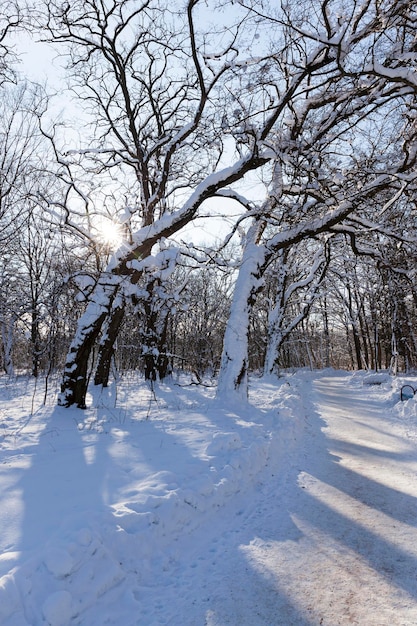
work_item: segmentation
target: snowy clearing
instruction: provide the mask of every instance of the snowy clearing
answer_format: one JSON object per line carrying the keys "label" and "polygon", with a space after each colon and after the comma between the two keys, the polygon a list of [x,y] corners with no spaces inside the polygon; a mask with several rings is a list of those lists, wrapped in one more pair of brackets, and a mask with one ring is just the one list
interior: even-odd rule
{"label": "snowy clearing", "polygon": [[28,378],[0,379],[0,623],[4,626],[77,625],[170,626],[303,626],[370,625],[411,626],[417,624],[417,399],[400,402],[400,387],[406,382],[417,387],[417,378],[390,378],[384,374],[347,373],[330,371],[312,373],[303,371],[277,379],[252,380],[250,404],[233,407],[214,399],[214,388],[160,384],[154,395],[140,377],[126,375],[118,386],[89,398],[92,408],[85,411],[56,407],[53,398],[44,406],[41,386],[36,392]]}

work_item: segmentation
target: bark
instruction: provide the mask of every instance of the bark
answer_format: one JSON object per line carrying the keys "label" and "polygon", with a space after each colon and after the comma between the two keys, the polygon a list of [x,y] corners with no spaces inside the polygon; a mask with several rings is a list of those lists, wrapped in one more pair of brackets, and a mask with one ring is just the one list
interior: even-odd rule
{"label": "bark", "polygon": [[375,320],[374,325],[374,363],[375,371],[377,371],[382,368],[381,350],[380,346],[379,333],[377,322]]}
{"label": "bark", "polygon": [[4,367],[5,373],[10,377],[14,377],[13,355],[13,332],[17,317],[13,315],[7,324],[4,320],[1,324],[2,340],[3,347]]}
{"label": "bark", "polygon": [[322,303],[323,307],[322,309],[323,313],[323,328],[325,347],[325,368],[330,368],[330,333],[329,324],[328,309],[328,305],[326,296],[325,295]]}
{"label": "bark", "polygon": [[86,409],[86,397],[88,382],[88,378],[87,374],[89,361],[91,353],[104,321],[106,317],[106,313],[104,312],[92,321],[88,328],[84,329],[82,335],[82,340],[77,341],[77,336],[72,344],[68,354],[61,386],[61,394],[58,401],[58,405],[68,407],[74,404],[79,408]]}
{"label": "bark", "polygon": [[392,334],[391,345],[391,353],[392,353],[390,365],[390,373],[394,376],[396,376],[398,371],[398,358],[399,356],[397,347],[397,343],[396,338],[394,330]]}
{"label": "bark", "polygon": [[358,330],[357,326],[355,322],[352,322],[351,327],[352,325],[352,332],[355,351],[356,361],[358,370],[362,370],[363,368],[361,349],[361,344]]}
{"label": "bark", "polygon": [[106,276],[97,285],[85,312],[79,320],[78,329],[68,353],[61,386],[61,393],[58,399],[58,404],[67,407],[75,404],[80,408],[86,408],[86,397],[88,382],[88,367],[91,354],[104,322],[109,314],[114,300],[117,294],[119,285],[115,276]]}
{"label": "bark", "polygon": [[270,375],[276,370],[280,348],[284,339],[284,335],[282,329],[284,315],[285,299],[285,292],[287,276],[285,268],[285,264],[288,257],[288,251],[286,250],[280,252],[280,267],[278,275],[278,281],[276,287],[275,305],[270,309],[268,317],[268,331],[267,344],[264,367],[264,375]]}
{"label": "bark", "polygon": [[278,359],[281,347],[284,339],[284,335],[281,331],[280,322],[278,322],[277,327],[269,331],[268,336],[268,341],[264,367],[264,375],[270,375],[277,372],[278,364]]}
{"label": "bark", "polygon": [[351,367],[352,370],[356,369],[355,368],[355,364],[352,346],[351,339],[349,331],[349,325],[347,321],[345,326],[346,338],[347,346]]}
{"label": "bark", "polygon": [[155,294],[155,288],[160,285],[160,279],[155,279],[148,282],[146,289],[149,294],[149,298],[144,302],[145,322],[146,325],[143,340],[143,354],[145,379],[151,381],[162,380],[169,374],[169,359],[167,353],[167,334],[169,319],[169,309],[164,309],[164,307],[158,306],[157,298]]}
{"label": "bark", "polygon": [[117,337],[125,315],[125,309],[124,302],[112,310],[110,317],[107,321],[105,330],[101,339],[98,352],[97,363],[94,380],[94,385],[102,385],[104,388],[108,386],[111,365],[115,350],[115,345]]}
{"label": "bark", "polygon": [[248,390],[248,341],[250,317],[254,300],[262,285],[261,280],[266,262],[266,252],[264,247],[257,245],[265,225],[256,220],[249,229],[241,264],[236,282],[230,313],[225,332],[218,383],[217,396],[235,400],[247,400]]}
{"label": "bark", "polygon": [[362,339],[363,352],[366,370],[371,366],[370,352],[367,347],[371,345],[369,334],[369,328],[366,319],[366,315],[364,301],[364,296],[360,297],[362,296],[358,293],[359,282],[356,278],[355,297],[358,314],[358,319],[361,337]]}
{"label": "bark", "polygon": [[39,330],[39,319],[37,307],[33,305],[32,309],[31,332],[31,339],[32,361],[32,376],[36,378],[38,377],[39,371],[41,348],[41,340]]}

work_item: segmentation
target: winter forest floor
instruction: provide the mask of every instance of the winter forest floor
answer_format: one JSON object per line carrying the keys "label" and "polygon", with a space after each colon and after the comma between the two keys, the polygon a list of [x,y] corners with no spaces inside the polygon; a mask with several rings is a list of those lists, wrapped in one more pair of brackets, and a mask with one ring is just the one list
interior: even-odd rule
{"label": "winter forest floor", "polygon": [[335,626],[339,625],[412,626],[417,624],[417,399],[400,402],[400,388],[406,381],[417,387],[417,378],[391,378],[384,374],[300,371],[275,379],[252,380],[249,404],[236,407],[214,398],[214,388],[189,386],[181,379],[157,387],[154,394],[138,376],[128,375],[104,393],[90,397],[91,408],[85,411],[57,408],[53,395],[43,406],[43,391],[26,378],[0,379],[0,625],[5,626],[162,626]]}

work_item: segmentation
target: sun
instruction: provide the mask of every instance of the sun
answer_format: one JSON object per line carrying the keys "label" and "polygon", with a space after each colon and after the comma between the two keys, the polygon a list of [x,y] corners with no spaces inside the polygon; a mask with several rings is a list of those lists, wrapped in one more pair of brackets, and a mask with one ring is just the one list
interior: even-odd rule
{"label": "sun", "polygon": [[102,216],[95,223],[94,227],[96,239],[111,250],[117,249],[123,243],[123,232],[122,225],[118,222],[106,217]]}

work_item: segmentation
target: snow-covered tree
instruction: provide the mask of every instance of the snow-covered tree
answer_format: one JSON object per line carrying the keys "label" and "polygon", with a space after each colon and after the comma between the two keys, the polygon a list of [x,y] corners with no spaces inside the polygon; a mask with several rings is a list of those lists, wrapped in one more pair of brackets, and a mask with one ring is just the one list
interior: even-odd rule
{"label": "snow-covered tree", "polygon": [[[269,198],[257,212],[257,220],[269,224],[256,244],[253,235],[254,223],[248,227],[248,247],[243,252],[240,275],[236,283],[235,300],[226,333],[218,393],[235,391],[236,398],[246,396],[247,344],[245,340],[249,308],[254,296],[262,287],[262,276],[271,258],[304,239],[314,237],[321,233],[349,232],[352,242],[359,233],[374,231],[394,236],[399,224],[390,222],[391,213],[398,198],[415,184],[416,146],[416,54],[413,26],[416,16],[412,4],[383,3],[358,7],[356,3],[346,3],[343,8],[343,19],[335,13],[333,3],[323,2],[320,14],[311,6],[311,13],[300,11],[297,5],[286,6],[285,19],[271,17],[271,22],[279,23],[287,38],[286,54],[281,57],[282,81],[286,88],[282,126],[269,134],[268,141],[276,156],[269,191]],[[311,53],[310,44],[314,40],[317,45],[315,54],[324,61],[320,70],[311,74],[306,71]],[[294,95],[290,88],[301,71],[306,72]],[[239,328],[239,341],[234,340]]]}
{"label": "snow-covered tree", "polygon": [[[335,230],[337,225],[359,214],[378,193],[397,194],[413,181],[415,160],[415,11],[413,2],[388,0],[362,5],[348,1],[341,12],[337,2],[282,3],[267,12],[260,3],[207,2],[195,0],[170,8],[157,0],[139,3],[128,0],[107,3],[96,0],[69,2],[47,0],[49,38],[67,46],[73,88],[93,118],[94,132],[79,149],[59,156],[62,178],[68,185],[67,201],[63,209],[66,223],[86,232],[93,213],[99,211],[98,198],[91,189],[106,181],[120,207],[129,205],[129,220],[137,226],[112,259],[91,292],[67,358],[60,401],[64,405],[86,406],[87,362],[105,324],[106,355],[119,332],[124,299],[140,281],[152,253],[156,258],[160,241],[178,234],[214,197],[224,203],[236,202],[239,183],[255,170],[283,171],[279,183],[272,181],[273,198],[255,203],[263,212],[253,209],[242,266],[235,293],[240,305],[232,306],[231,321],[226,333],[220,389],[246,386],[247,358],[244,338],[236,342],[236,318],[243,315],[261,286],[262,274],[275,253],[317,233]],[[382,120],[395,115],[397,124],[394,142],[381,133]],[[382,140],[363,143],[364,133]],[[238,363],[232,376],[224,364]],[[129,198],[120,191],[122,183],[129,189]]]}
{"label": "snow-covered tree", "polygon": [[15,66],[17,58],[11,37],[17,29],[23,26],[25,20],[26,10],[23,10],[22,2],[18,0],[4,0],[1,5],[0,10],[0,89],[7,83],[14,83],[16,79]]}
{"label": "snow-covered tree", "polygon": [[[304,247],[295,247],[284,250],[278,255],[277,272],[274,298],[269,311],[267,345],[264,368],[265,375],[269,375],[277,371],[281,346],[294,330],[308,315],[319,294],[319,288],[326,274],[330,261],[330,254],[329,247],[325,241],[313,253]],[[296,257],[291,260],[291,255]]]}
{"label": "snow-covered tree", "polygon": [[218,371],[220,360],[224,331],[229,312],[232,283],[231,273],[224,267],[219,268],[216,264],[207,264],[200,267],[183,267],[179,273],[179,286],[185,284],[184,289],[180,292],[169,333],[171,346],[170,352],[176,357],[175,362],[186,370],[194,372],[197,380],[206,375],[213,375]]}

